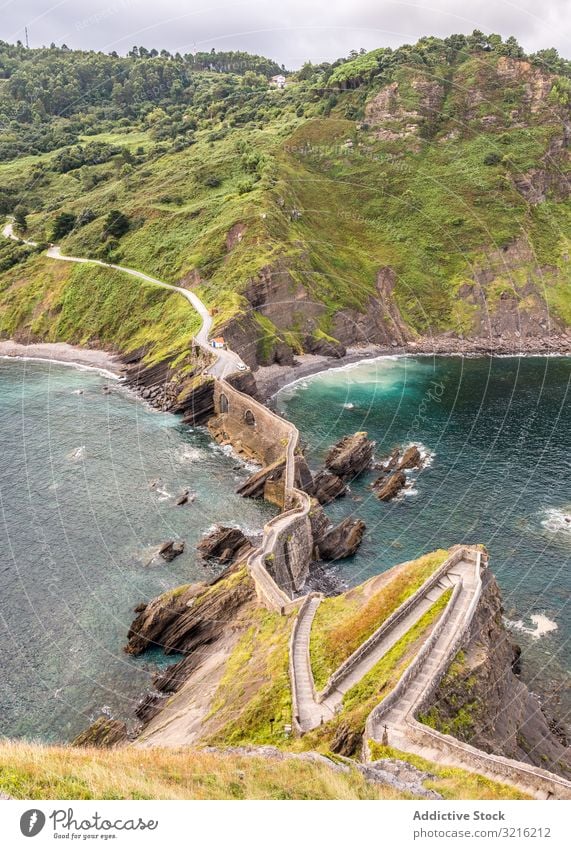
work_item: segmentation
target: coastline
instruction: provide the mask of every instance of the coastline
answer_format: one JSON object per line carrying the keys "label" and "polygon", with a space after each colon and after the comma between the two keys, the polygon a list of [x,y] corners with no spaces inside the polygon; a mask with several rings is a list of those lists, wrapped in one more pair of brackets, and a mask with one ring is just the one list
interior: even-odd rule
{"label": "coastline", "polygon": [[263,402],[270,405],[274,397],[280,390],[302,379],[327,371],[340,369],[369,360],[410,356],[510,357],[553,356],[571,356],[571,336],[558,336],[530,342],[520,341],[518,345],[503,343],[492,344],[487,339],[462,340],[444,337],[424,340],[404,346],[392,347],[373,345],[349,347],[345,356],[336,358],[324,355],[304,354],[295,356],[293,365],[284,366],[276,364],[260,367],[253,373],[258,387],[259,394]]}
{"label": "coastline", "polygon": [[0,340],[0,358],[63,364],[68,366],[86,370],[95,370],[113,379],[118,379],[122,372],[122,364],[118,357],[108,352],[98,349],[88,349],[70,345],[66,343],[39,343],[23,344],[10,340]]}

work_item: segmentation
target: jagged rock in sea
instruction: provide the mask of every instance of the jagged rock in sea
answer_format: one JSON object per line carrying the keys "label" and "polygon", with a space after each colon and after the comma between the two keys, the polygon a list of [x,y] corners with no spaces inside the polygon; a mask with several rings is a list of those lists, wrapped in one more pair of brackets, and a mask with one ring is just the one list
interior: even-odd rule
{"label": "jagged rock in sea", "polygon": [[237,488],[236,492],[243,497],[258,498],[263,498],[266,485],[269,481],[276,482],[283,478],[285,466],[285,460],[281,459],[274,463],[259,470],[254,473],[242,484]]}
{"label": "jagged rock in sea", "polygon": [[313,557],[317,560],[328,560],[332,561],[342,559],[353,555],[361,543],[366,527],[362,520],[348,517],[337,525],[332,524],[319,504],[313,499],[309,515],[314,546]]}
{"label": "jagged rock in sea", "polygon": [[367,469],[371,467],[375,443],[367,438],[367,432],[358,432],[352,435],[348,435],[344,437],[330,449],[325,462],[326,468],[344,480],[352,479]]}
{"label": "jagged rock in sea", "polygon": [[135,715],[144,723],[149,722],[156,714],[160,712],[167,697],[164,693],[153,692],[147,694],[140,700],[135,709]]}
{"label": "jagged rock in sea", "polygon": [[361,520],[348,517],[336,526],[330,526],[324,534],[314,542],[319,559],[334,561],[352,556],[360,546],[366,527],[365,523]]}
{"label": "jagged rock in sea", "polygon": [[128,736],[126,723],[113,719],[107,716],[101,716],[86,729],[82,732],[72,741],[72,745],[78,747],[86,746],[100,748],[107,748],[115,746],[126,741]]}
{"label": "jagged rock in sea", "polygon": [[398,464],[397,469],[400,470],[417,469],[421,467],[422,463],[422,458],[420,450],[417,445],[410,445],[404,452]]}
{"label": "jagged rock in sea", "polygon": [[390,454],[382,459],[379,463],[375,464],[375,468],[386,472],[391,471],[418,469],[422,468],[423,462],[420,447],[414,444],[405,449],[398,447],[394,448]]}
{"label": "jagged rock in sea", "polygon": [[229,584],[223,580],[237,570],[237,564],[233,564],[212,582],[191,584],[168,591],[145,605],[133,622],[128,633],[128,642],[124,649],[128,654],[139,655],[151,646],[160,646],[167,655],[178,652],[187,654],[216,640],[226,624],[233,620],[241,606],[255,598],[254,584],[250,579]]}
{"label": "jagged rock in sea", "polygon": [[181,493],[175,500],[175,506],[183,506],[189,503],[193,503],[195,499],[195,494],[191,493],[189,489],[184,489]]}
{"label": "jagged rock in sea", "polygon": [[372,488],[377,498],[382,501],[389,501],[395,498],[405,487],[407,482],[405,473],[402,471],[398,471],[388,476],[382,475],[372,484]]}
{"label": "jagged rock in sea", "polygon": [[571,778],[571,751],[558,723],[544,714],[540,701],[514,672],[521,662],[520,653],[504,626],[501,594],[495,576],[486,570],[483,574],[483,589],[469,633],[457,655],[420,718],[436,728],[486,751],[533,764],[561,775],[567,779]]}
{"label": "jagged rock in sea", "polygon": [[175,540],[167,540],[159,547],[159,554],[165,561],[170,562],[180,555],[184,552],[185,544],[184,540],[173,541]]}
{"label": "jagged rock in sea", "polygon": [[214,530],[205,536],[197,545],[197,550],[201,557],[207,560],[213,559],[222,564],[228,564],[238,559],[245,559],[252,549],[251,543],[239,528],[221,526],[217,526]]}
{"label": "jagged rock in sea", "polygon": [[313,493],[320,504],[325,505],[340,497],[345,496],[347,492],[347,488],[341,477],[328,471],[322,470],[315,475],[313,481]]}

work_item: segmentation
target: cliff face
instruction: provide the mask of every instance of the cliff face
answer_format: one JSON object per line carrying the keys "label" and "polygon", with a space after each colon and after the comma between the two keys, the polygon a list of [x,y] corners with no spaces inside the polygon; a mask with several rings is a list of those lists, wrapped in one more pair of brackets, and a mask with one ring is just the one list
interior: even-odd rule
{"label": "cliff face", "polygon": [[[525,60],[484,54],[434,71],[412,66],[399,68],[389,83],[372,82],[351,92],[340,91],[331,116],[306,121],[290,136],[277,160],[279,178],[268,204],[272,217],[274,251],[271,261],[245,284],[241,313],[228,322],[224,335],[252,367],[272,363],[289,364],[296,351],[341,356],[347,346],[366,343],[422,351],[571,351],[566,203],[571,192],[570,169],[571,110],[557,76]],[[233,251],[246,250],[249,233]]]}
{"label": "cliff face", "polygon": [[499,754],[536,765],[569,778],[571,774],[571,751],[561,733],[557,734],[552,730],[554,726],[543,713],[539,701],[513,671],[519,664],[519,650],[511,640],[503,625],[501,596],[495,577],[485,571],[483,592],[468,640],[453,662],[435,694],[432,704],[421,718],[430,725],[488,752]]}

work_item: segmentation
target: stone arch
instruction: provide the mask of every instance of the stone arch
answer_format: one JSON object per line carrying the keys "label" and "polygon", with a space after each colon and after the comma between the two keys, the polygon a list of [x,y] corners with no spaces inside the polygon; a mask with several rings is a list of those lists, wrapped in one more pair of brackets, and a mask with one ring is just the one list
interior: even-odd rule
{"label": "stone arch", "polygon": [[244,416],[244,422],[250,426],[255,427],[256,423],[256,419],[255,419],[254,415],[250,409],[246,409]]}
{"label": "stone arch", "polygon": [[221,392],[219,400],[219,406],[221,414],[228,413],[229,407],[229,402],[227,396]]}

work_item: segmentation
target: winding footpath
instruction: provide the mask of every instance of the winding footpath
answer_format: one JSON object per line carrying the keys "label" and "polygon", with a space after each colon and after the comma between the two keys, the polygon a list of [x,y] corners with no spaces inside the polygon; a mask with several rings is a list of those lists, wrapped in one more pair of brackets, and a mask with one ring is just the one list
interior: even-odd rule
{"label": "winding footpath", "polygon": [[[209,341],[209,336],[213,321],[210,312],[202,301],[194,292],[157,279],[134,269],[104,262],[100,260],[63,255],[57,245],[51,245],[46,252],[46,256],[55,260],[83,264],[97,265],[127,274],[144,282],[176,292],[183,296],[200,315],[202,322],[200,329],[194,337],[197,344],[215,358],[213,365],[206,369],[206,373],[218,378],[223,378],[238,370],[243,370],[247,368],[239,356],[231,350],[212,348]],[[5,237],[36,248],[38,243],[18,237],[14,232],[14,222],[10,221],[3,227],[2,234]]]}
{"label": "winding footpath", "polygon": [[393,690],[373,709],[366,722],[364,737],[364,758],[371,761],[371,742],[388,743],[392,748],[417,755],[443,766],[458,767],[516,787],[534,798],[571,799],[571,782],[541,768],[505,757],[488,753],[420,723],[415,717],[425,708],[468,633],[482,593],[481,571],[486,567],[477,548],[461,547],[452,554],[412,597],[406,600],[348,660],[332,675],[322,693],[316,693],[311,669],[310,652],[311,624],[322,598],[309,596],[301,606],[290,643],[290,672],[295,725],[298,733],[303,733],[332,718],[342,706],[343,696],[369,672],[375,665],[445,592],[452,588],[450,599],[425,641]]}
{"label": "winding footpath", "polygon": [[[272,554],[279,535],[286,531],[291,522],[308,515],[311,507],[311,501],[305,492],[296,489],[294,485],[295,467],[295,452],[299,439],[298,429],[288,421],[288,442],[286,447],[285,480],[285,500],[287,509],[265,525],[262,544],[249,558],[248,567],[256,586],[259,599],[272,609],[284,613],[292,604],[292,599],[274,580],[265,567],[266,558]],[[225,379],[236,371],[245,371],[247,367],[239,356],[233,350],[213,348],[209,341],[213,320],[208,308],[194,292],[165,282],[134,269],[88,258],[63,255],[59,246],[51,245],[45,253],[52,260],[101,266],[129,275],[149,284],[173,291],[183,296],[198,313],[203,323],[193,340],[215,361],[203,372],[223,383],[226,395],[236,394],[245,397]],[[14,220],[8,220],[1,233],[4,237],[36,248],[38,243],[18,237],[14,231]],[[253,407],[263,407],[260,403],[248,397],[249,404]],[[271,415],[283,422],[275,413],[269,411]]]}
{"label": "winding footpath", "polygon": [[366,675],[422,617],[442,595],[451,588],[461,585],[463,589],[461,600],[456,601],[455,609],[464,611],[470,604],[474,590],[473,583],[470,579],[474,572],[474,561],[469,561],[463,549],[460,560],[455,555],[445,561],[434,574],[381,625],[366,642],[349,657],[330,678],[322,693],[315,693],[309,655],[311,625],[321,599],[314,600],[300,612],[300,621],[294,646],[295,682],[297,690],[298,722],[302,732],[310,730],[333,716],[342,706],[344,695]]}

